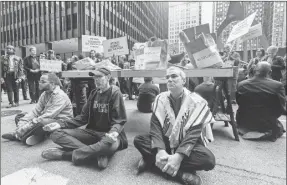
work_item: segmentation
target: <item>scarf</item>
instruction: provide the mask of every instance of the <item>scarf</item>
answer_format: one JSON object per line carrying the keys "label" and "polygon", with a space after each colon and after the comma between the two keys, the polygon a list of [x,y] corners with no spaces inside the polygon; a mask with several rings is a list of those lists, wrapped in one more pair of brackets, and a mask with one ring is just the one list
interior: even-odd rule
{"label": "scarf", "polygon": [[169,99],[170,91],[164,92],[157,96],[153,105],[153,111],[160,123],[163,129],[163,134],[169,138],[170,145],[171,149],[177,148],[189,129],[198,125],[202,125],[202,131],[201,136],[202,140],[206,146],[208,142],[214,140],[211,128],[209,123],[214,123],[215,121],[209,109],[207,101],[202,98],[201,96],[196,93],[192,93],[184,87],[184,93],[182,101],[181,107],[176,118],[175,113],[171,106]]}

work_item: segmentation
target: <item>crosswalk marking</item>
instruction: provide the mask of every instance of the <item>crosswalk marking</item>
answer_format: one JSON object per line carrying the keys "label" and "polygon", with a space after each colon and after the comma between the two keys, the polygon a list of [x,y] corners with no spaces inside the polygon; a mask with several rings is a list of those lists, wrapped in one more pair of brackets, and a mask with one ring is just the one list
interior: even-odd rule
{"label": "crosswalk marking", "polygon": [[56,175],[52,173],[46,171],[40,168],[25,168],[23,169],[1,178],[1,185],[65,185],[68,183],[68,179],[63,177],[59,175]]}

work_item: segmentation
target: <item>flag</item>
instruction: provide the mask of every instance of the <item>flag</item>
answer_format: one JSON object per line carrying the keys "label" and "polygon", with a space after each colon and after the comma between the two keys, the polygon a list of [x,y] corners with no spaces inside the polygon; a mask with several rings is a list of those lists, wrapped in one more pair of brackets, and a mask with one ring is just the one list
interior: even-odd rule
{"label": "flag", "polygon": [[240,2],[236,1],[232,1],[229,6],[225,20],[223,21],[217,30],[217,36],[219,36],[221,34],[225,27],[226,27],[232,22],[238,20],[243,20],[244,18],[244,9]]}

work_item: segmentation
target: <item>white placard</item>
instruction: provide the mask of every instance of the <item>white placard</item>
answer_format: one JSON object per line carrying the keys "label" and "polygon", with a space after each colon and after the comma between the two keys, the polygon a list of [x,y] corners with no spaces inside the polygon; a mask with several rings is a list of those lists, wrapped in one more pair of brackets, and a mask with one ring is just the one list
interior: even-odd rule
{"label": "white placard", "polygon": [[199,68],[206,68],[212,66],[216,64],[221,63],[223,64],[223,62],[220,56],[218,51],[217,51],[216,47],[210,46],[212,47],[205,48],[205,49],[195,53],[193,55],[194,58],[197,66]]}
{"label": "white placard", "polygon": [[56,72],[58,72],[62,71],[62,61],[58,60],[52,60],[40,59],[40,70],[43,71]]}
{"label": "white placard", "polygon": [[103,41],[106,40],[106,37],[94,36],[86,35],[82,35],[82,51],[85,52],[91,52],[89,51],[94,50],[98,53],[102,53],[104,52],[103,47]]}
{"label": "white placard", "polygon": [[232,29],[228,38],[227,43],[229,43],[234,40],[246,34],[249,30],[251,26],[256,15],[257,11],[255,12],[254,13],[250,15],[242,21],[238,22]]}
{"label": "white placard", "polygon": [[106,57],[110,57],[114,55],[117,56],[128,54],[129,54],[128,44],[127,42],[127,38],[125,35],[124,37],[114,38],[116,39],[111,39],[103,41],[104,52],[104,56]]}
{"label": "white placard", "polygon": [[262,35],[262,27],[261,23],[258,24],[253,26],[249,29],[248,33],[244,35],[238,39],[240,43],[246,41],[246,40],[258,37]]}
{"label": "white placard", "polygon": [[161,47],[146,47],[142,49],[140,49],[135,51],[136,58],[135,59],[135,69],[139,70],[146,69],[157,69],[160,63],[160,61]]}

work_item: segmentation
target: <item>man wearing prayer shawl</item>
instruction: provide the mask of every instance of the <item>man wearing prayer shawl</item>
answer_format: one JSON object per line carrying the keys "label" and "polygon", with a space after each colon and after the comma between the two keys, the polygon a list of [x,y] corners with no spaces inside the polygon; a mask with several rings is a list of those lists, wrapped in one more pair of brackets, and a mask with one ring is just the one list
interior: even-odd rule
{"label": "man wearing prayer shawl", "polygon": [[134,140],[134,145],[142,155],[142,159],[139,161],[138,168],[138,173],[154,166],[158,167],[162,172],[173,177],[187,185],[198,185],[202,184],[201,178],[194,172],[200,170],[208,171],[213,169],[215,165],[215,158],[212,152],[206,148],[207,141],[213,141],[213,137],[210,123],[214,123],[215,121],[208,107],[208,103],[199,95],[195,93],[192,93],[185,88],[184,87],[186,76],[182,70],[176,67],[171,67],[167,69],[167,75],[166,75],[168,91],[160,93],[156,98],[153,105],[153,113],[151,119],[150,134],[136,136]]}

